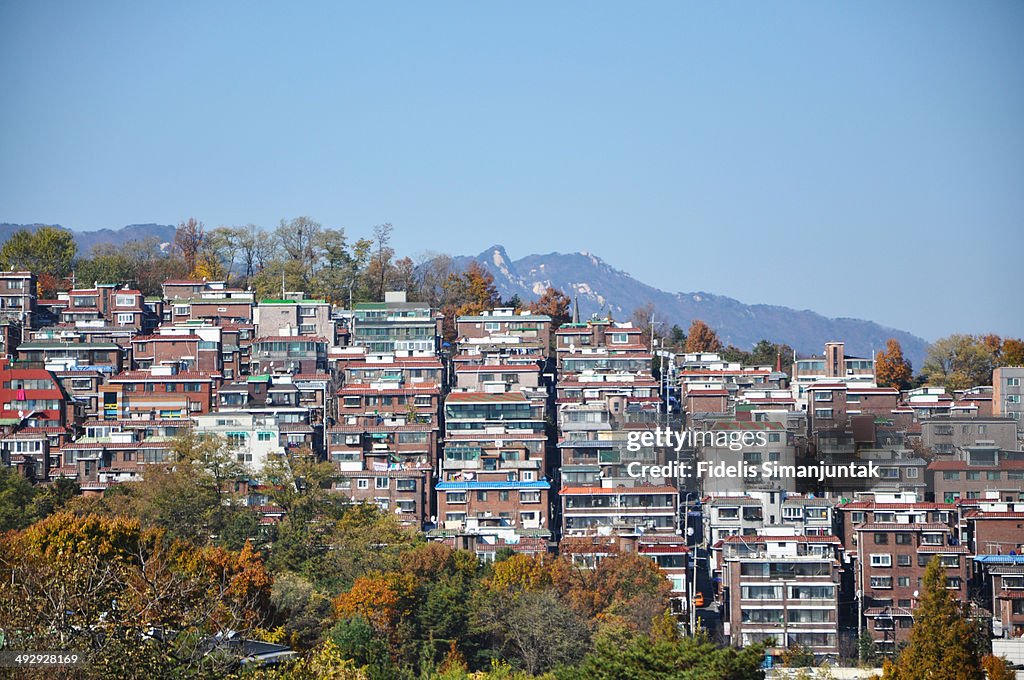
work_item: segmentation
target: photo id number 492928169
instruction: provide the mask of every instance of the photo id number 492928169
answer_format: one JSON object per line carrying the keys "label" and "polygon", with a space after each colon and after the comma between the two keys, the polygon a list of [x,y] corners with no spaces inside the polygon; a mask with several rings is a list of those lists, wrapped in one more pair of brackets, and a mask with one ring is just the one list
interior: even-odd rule
{"label": "photo id number 492928169", "polygon": [[71,651],[35,651],[1,650],[0,655],[0,667],[12,668],[23,667],[44,667],[75,666],[84,664],[87,658],[83,653]]}

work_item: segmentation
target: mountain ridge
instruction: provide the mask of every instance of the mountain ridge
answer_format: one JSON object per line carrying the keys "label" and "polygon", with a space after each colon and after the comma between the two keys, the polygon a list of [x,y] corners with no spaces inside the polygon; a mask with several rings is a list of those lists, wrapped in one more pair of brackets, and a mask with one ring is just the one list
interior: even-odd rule
{"label": "mountain ridge", "polygon": [[88,256],[94,246],[103,243],[108,243],[119,246],[132,241],[141,240],[155,236],[159,238],[161,243],[172,243],[175,231],[175,227],[171,225],[162,225],[154,223],[142,224],[132,224],[117,228],[103,228],[96,230],[87,230],[79,231],[57,224],[46,224],[40,223],[26,224],[0,223],[0,244],[9,239],[14,232],[23,229],[27,229],[33,232],[44,226],[52,226],[70,232],[74,237],[78,250],[78,255],[82,257]]}
{"label": "mountain ridge", "polygon": [[525,300],[535,300],[549,284],[578,299],[582,316],[613,314],[613,318],[629,320],[634,310],[651,303],[659,314],[664,315],[668,326],[677,324],[686,329],[692,320],[699,318],[716,330],[723,342],[748,350],[761,339],[788,344],[802,354],[821,354],[826,341],[844,340],[850,355],[868,357],[882,348],[890,337],[899,340],[906,356],[917,368],[923,360],[929,343],[918,336],[871,321],[849,317],[828,317],[809,309],[799,310],[779,305],[745,303],[730,297],[704,291],[670,292],[656,288],[609,264],[591,252],[532,254],[513,260],[502,245],[496,244],[473,256],[453,257],[455,265],[463,268],[474,260],[493,274],[498,292],[506,299],[516,295]]}

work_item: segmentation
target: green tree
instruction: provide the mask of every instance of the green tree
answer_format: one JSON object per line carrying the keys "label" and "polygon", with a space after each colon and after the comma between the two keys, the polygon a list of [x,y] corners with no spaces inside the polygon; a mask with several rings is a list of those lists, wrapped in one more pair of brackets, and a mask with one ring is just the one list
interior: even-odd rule
{"label": "green tree", "polygon": [[654,637],[622,631],[612,631],[601,636],[596,643],[594,652],[589,655],[577,666],[557,670],[555,676],[560,680],[707,680],[759,680],[764,677],[761,666],[764,656],[764,645],[752,645],[739,649],[732,647],[718,647],[702,636],[673,638],[665,636]]}
{"label": "green tree", "polygon": [[964,606],[946,589],[945,571],[937,555],[929,563],[924,574],[920,602],[915,611],[914,624],[908,646],[902,651],[895,663],[887,664],[882,680],[916,680],[923,677],[932,680],[983,680],[984,676],[981,665],[982,652],[979,648],[975,624],[967,617]]}
{"label": "green tree", "polygon": [[27,527],[34,519],[31,506],[35,491],[31,483],[11,467],[0,465],[0,533],[12,529],[21,529]]}
{"label": "green tree", "polygon": [[938,340],[930,346],[922,368],[922,373],[929,384],[946,387],[949,391],[969,388],[980,385],[990,384],[994,360],[992,352],[980,338],[970,335],[956,334]]}
{"label": "green tree", "polygon": [[0,267],[6,269],[29,270],[37,275],[43,295],[48,297],[53,295],[64,286],[64,280],[70,275],[77,248],[72,233],[59,227],[43,226],[34,231],[23,229],[14,232],[0,249]]}

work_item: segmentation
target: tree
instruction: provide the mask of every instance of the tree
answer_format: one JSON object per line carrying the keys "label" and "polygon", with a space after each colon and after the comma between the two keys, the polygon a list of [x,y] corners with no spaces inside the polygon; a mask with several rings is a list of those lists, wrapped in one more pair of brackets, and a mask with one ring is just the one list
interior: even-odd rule
{"label": "tree", "polygon": [[35,494],[32,484],[13,468],[0,464],[0,533],[12,529],[21,529],[26,527],[32,522],[33,518],[30,505]]}
{"label": "tree", "polygon": [[984,676],[981,665],[981,652],[978,646],[975,627],[966,614],[964,607],[946,588],[945,571],[937,555],[929,563],[924,574],[919,606],[914,610],[915,619],[908,646],[901,653],[895,663],[887,663],[882,680],[914,680],[927,677],[932,680],[983,680]]}
{"label": "tree", "polygon": [[921,371],[929,384],[946,387],[950,391],[969,388],[980,385],[991,384],[991,378],[994,361],[992,353],[979,338],[969,335],[956,334],[938,340],[930,346]]}
{"label": "tree", "polygon": [[877,384],[882,387],[893,387],[901,390],[910,388],[913,376],[912,364],[905,359],[900,343],[895,338],[889,338],[886,344],[886,350],[877,352],[875,364]]}
{"label": "tree", "polygon": [[174,251],[183,259],[188,276],[195,276],[196,265],[206,237],[205,227],[202,222],[197,221],[193,216],[179,224],[176,230],[172,246]]}
{"label": "tree", "polygon": [[717,335],[706,323],[698,319],[694,319],[687,334],[687,338],[685,348],[686,352],[692,353],[709,352],[719,352],[722,348],[722,344]]}
{"label": "tree", "polygon": [[390,246],[391,237],[394,227],[389,223],[376,225],[373,230],[375,251],[369,263],[368,274],[374,286],[376,300],[383,301],[387,276],[391,261],[394,255],[394,251]]}
{"label": "tree", "polygon": [[548,590],[524,592],[512,598],[500,598],[481,613],[482,623],[502,657],[510,660],[531,675],[546,672],[559,665],[576,663],[582,657],[589,646],[589,630],[585,620],[562,602],[556,594]]}
{"label": "tree", "polygon": [[628,631],[613,630],[598,637],[594,652],[589,655],[577,667],[558,669],[554,676],[560,680],[621,680],[627,678],[639,680],[669,679],[674,680],[758,680],[763,678],[762,664],[764,657],[764,645],[750,645],[740,649],[733,647],[718,647],[707,640],[706,636],[680,637],[639,635]]}
{"label": "tree", "polygon": [[1024,342],[1020,339],[1010,338],[1006,338],[1003,342],[1000,354],[1000,364],[1003,366],[1012,366],[1017,367],[1024,366]]}
{"label": "tree", "polygon": [[982,667],[986,674],[987,680],[1014,680],[1016,676],[1015,672],[1011,669],[1005,658],[995,656],[990,654],[982,657]]}
{"label": "tree", "polygon": [[560,327],[571,320],[571,314],[570,310],[572,302],[568,296],[554,287],[548,286],[537,300],[529,304],[528,308],[531,313],[552,317],[551,332],[553,333]]}
{"label": "tree", "polygon": [[249,636],[265,618],[271,579],[258,556],[248,547],[236,553],[212,546],[201,548],[171,540],[158,530],[144,530],[137,520],[60,512],[22,531],[0,536],[0,613],[7,644],[21,649],[43,648],[84,650],[92,673],[112,677],[224,676],[235,662],[223,655],[211,654],[207,643],[213,636],[230,631]]}
{"label": "tree", "polygon": [[40,283],[41,294],[46,297],[52,297],[59,290],[63,289],[65,279],[70,275],[77,248],[72,233],[59,227],[43,226],[34,232],[23,228],[13,233],[0,249],[0,268],[32,271],[36,274]]}

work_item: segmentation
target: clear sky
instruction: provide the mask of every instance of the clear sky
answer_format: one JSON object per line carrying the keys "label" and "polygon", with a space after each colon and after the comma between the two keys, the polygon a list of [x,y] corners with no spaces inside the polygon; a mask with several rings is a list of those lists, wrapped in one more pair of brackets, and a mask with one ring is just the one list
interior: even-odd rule
{"label": "clear sky", "polygon": [[81,230],[198,217],[209,226],[252,223],[268,226],[301,213],[356,236],[385,221],[395,224],[395,246],[404,255],[435,251],[469,255],[501,242],[513,258],[536,252],[589,250],[651,285],[671,290],[716,292],[737,298],[876,320],[932,339],[953,332],[1024,333],[1024,2],[301,2],[101,2],[0,1],[0,221],[58,223]]}

